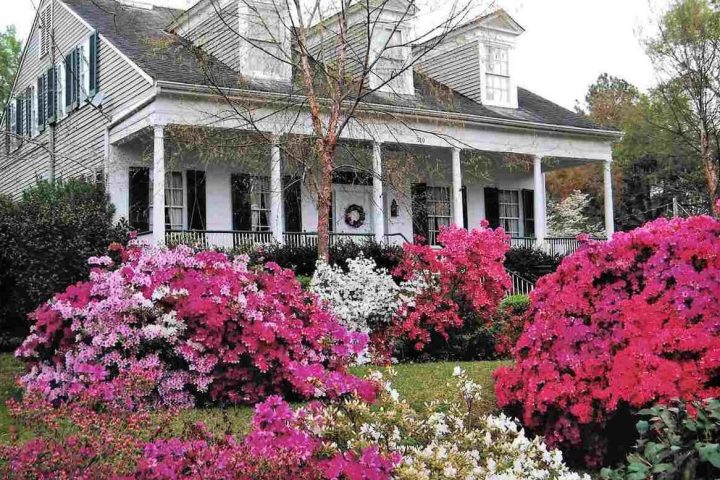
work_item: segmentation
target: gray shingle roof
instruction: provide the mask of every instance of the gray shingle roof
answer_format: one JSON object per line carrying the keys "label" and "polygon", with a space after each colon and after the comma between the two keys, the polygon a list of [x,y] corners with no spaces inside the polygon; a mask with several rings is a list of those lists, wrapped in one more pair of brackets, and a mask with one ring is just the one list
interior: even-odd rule
{"label": "gray shingle roof", "polygon": [[[63,0],[64,3],[106,38],[145,72],[156,80],[198,85],[240,88],[269,92],[287,93],[294,87],[284,82],[248,80],[214,57],[197,51],[181,37],[166,32],[166,27],[181,15],[182,11],[159,7],[147,9],[129,7],[114,0]],[[515,120],[579,128],[608,130],[571,111],[522,88],[518,89],[518,109],[502,108],[482,105],[422,75],[415,73],[415,95],[398,95],[380,92],[374,92],[366,97],[368,102],[379,104],[482,116],[505,120]]]}

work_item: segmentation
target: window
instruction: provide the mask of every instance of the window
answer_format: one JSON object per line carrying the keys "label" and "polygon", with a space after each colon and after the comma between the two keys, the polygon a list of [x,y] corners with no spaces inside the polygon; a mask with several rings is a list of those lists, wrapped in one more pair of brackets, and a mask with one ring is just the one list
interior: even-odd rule
{"label": "window", "polygon": [[284,30],[276,13],[271,10],[265,11],[261,10],[257,13],[252,12],[248,19],[248,27],[246,38],[250,44],[248,52],[248,63],[256,72],[273,77],[278,76],[283,68],[284,55],[281,44]]}
{"label": "window", "polygon": [[403,44],[403,38],[402,31],[383,28],[375,32],[377,44],[376,45],[376,55],[381,56],[375,65],[374,70],[378,80],[378,86],[387,82],[386,87],[391,91],[402,93],[409,89],[406,78],[411,70],[403,71],[405,67],[406,49]]}
{"label": "window", "polygon": [[233,229],[240,231],[269,231],[269,222],[270,210],[269,206],[270,192],[270,182],[268,176],[254,176],[242,174],[232,175],[232,195]]}
{"label": "window", "polygon": [[56,82],[56,104],[57,116],[58,120],[64,118],[66,114],[65,95],[65,69],[62,63],[58,63],[55,68]]}
{"label": "window", "polygon": [[183,230],[183,177],[182,172],[165,172],[165,221],[167,230]]}
{"label": "window", "polygon": [[508,49],[494,46],[487,46],[486,77],[486,97],[488,101],[498,103],[509,103],[510,99],[510,83],[508,53]]}
{"label": "window", "polygon": [[520,235],[520,211],[519,192],[514,190],[499,190],[499,215],[500,225],[507,233],[513,237],[516,237]]}
{"label": "window", "polygon": [[40,35],[39,40],[39,55],[41,59],[49,53],[51,45],[52,23],[52,3],[48,3],[40,12],[40,24],[39,31]]}
{"label": "window", "polygon": [[449,226],[451,223],[451,212],[450,187],[428,187],[426,194],[426,205],[428,224],[428,240],[431,245],[437,245],[437,237],[440,232],[440,228]]}

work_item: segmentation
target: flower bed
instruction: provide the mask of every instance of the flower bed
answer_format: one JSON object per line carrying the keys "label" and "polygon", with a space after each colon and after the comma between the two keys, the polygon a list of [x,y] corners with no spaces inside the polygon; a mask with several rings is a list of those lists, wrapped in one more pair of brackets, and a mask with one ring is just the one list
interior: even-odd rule
{"label": "flower bed", "polygon": [[[245,437],[212,434],[201,424],[189,426],[181,437],[164,437],[162,429],[146,432],[137,428],[149,419],[145,410],[127,411],[122,398],[100,404],[86,390],[75,402],[55,408],[42,398],[31,395],[21,404],[15,403],[13,411],[34,428],[35,438],[28,441],[16,440],[10,445],[0,446],[0,477],[11,479],[19,478],[206,479],[366,479],[473,478],[479,480],[513,479],[590,480],[569,470],[563,462],[561,453],[547,448],[539,438],[530,439],[514,421],[504,416],[477,416],[473,407],[480,401],[480,387],[456,367],[454,384],[448,384],[446,390],[454,393],[451,401],[432,404],[423,411],[415,411],[401,398],[388,379],[376,372],[370,376],[379,393],[373,406],[357,397],[322,403],[316,401],[294,411],[281,397],[272,396],[256,406],[251,432]],[[62,430],[69,427],[72,434],[63,436]]]}
{"label": "flower bed", "polygon": [[243,257],[230,260],[222,253],[205,251],[195,252],[185,246],[169,250],[134,247],[120,251],[123,261],[116,266],[108,256],[90,259],[96,266],[89,281],[75,284],[35,311],[32,333],[17,351],[17,356],[28,364],[30,370],[21,380],[28,391],[37,391],[52,401],[68,399],[88,390],[93,394],[112,395],[112,382],[141,378],[152,386],[145,400],[153,404],[184,407],[211,402],[253,403],[275,393],[308,398],[356,393],[370,400],[374,395],[373,386],[345,372],[349,360],[364,348],[367,338],[362,334],[349,332],[310,294],[302,290],[291,271],[269,264],[260,269],[249,270]]}

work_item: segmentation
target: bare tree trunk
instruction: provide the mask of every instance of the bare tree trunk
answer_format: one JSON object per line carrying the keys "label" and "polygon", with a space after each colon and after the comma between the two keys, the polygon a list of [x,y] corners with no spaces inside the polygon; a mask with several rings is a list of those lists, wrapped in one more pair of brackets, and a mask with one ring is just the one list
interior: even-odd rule
{"label": "bare tree trunk", "polygon": [[[714,154],[707,130],[703,128],[701,135],[701,153],[705,174],[708,191],[708,194],[711,206],[711,211],[714,211],[715,203],[718,198],[718,191],[720,179],[720,164]],[[715,212],[716,214],[720,214],[720,212]]]}
{"label": "bare tree trunk", "polygon": [[317,144],[322,146],[322,151],[318,153],[321,160],[321,177],[317,195],[318,213],[318,258],[329,263],[330,237],[329,227],[330,221],[330,210],[332,198],[332,177],[334,165],[334,146],[327,144],[318,138]]}

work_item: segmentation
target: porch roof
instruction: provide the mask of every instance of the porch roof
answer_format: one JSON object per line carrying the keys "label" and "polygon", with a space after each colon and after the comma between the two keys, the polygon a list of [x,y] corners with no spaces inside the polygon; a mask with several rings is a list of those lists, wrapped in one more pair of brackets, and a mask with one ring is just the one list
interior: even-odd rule
{"label": "porch roof", "polygon": [[[183,11],[153,6],[152,10],[129,7],[114,0],[63,0],[67,5],[155,80],[189,85],[210,86],[286,94],[303,94],[298,87],[288,82],[254,80],[246,78],[213,56],[205,53],[202,61],[193,53],[185,39],[166,31],[166,27],[181,15]],[[415,73],[415,95],[406,95],[376,92],[365,97],[368,104],[463,114],[497,119],[594,130],[606,135],[614,129],[598,125],[581,116],[523,88],[518,88],[518,109],[484,106],[423,75]]]}

